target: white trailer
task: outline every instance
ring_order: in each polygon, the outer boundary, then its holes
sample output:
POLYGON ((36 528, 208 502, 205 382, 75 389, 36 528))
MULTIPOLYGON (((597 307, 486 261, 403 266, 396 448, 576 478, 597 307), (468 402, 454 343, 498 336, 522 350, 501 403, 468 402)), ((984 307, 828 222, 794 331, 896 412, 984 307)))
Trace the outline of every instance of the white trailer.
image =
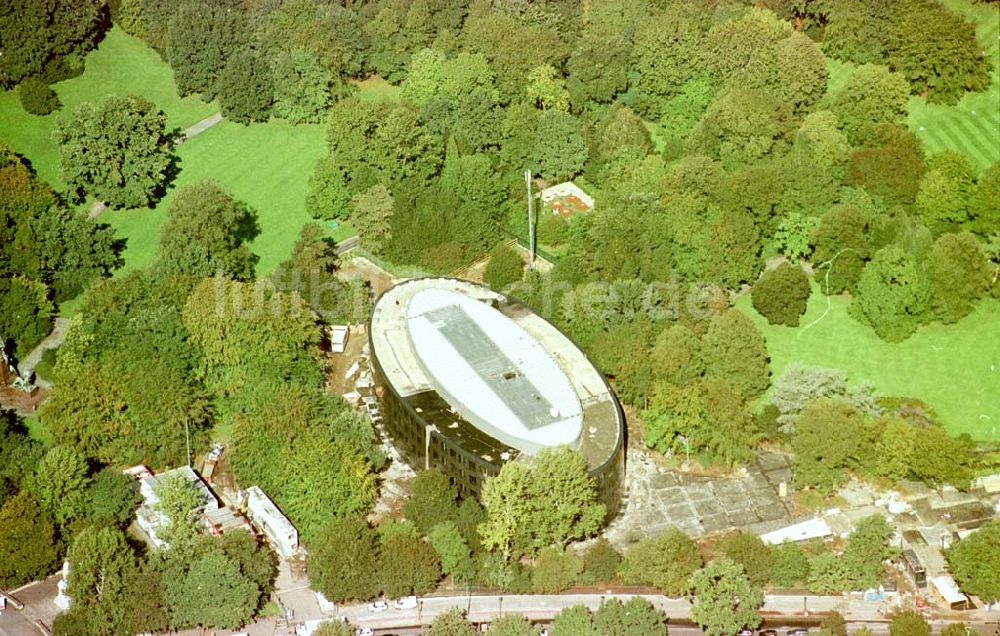
POLYGON ((291 558, 298 550, 298 535, 296 529, 262 490, 257 486, 252 486, 246 490, 247 506, 247 515, 250 520, 268 539, 272 546, 283 558, 291 558))

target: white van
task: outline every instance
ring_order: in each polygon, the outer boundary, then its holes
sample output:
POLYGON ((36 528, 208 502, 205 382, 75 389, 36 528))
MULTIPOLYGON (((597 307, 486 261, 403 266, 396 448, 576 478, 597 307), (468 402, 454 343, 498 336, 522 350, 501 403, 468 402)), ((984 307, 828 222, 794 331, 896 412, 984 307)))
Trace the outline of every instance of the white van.
POLYGON ((345 351, 347 342, 349 335, 349 327, 346 325, 335 325, 330 328, 331 346, 331 351, 334 353, 342 353, 345 351))

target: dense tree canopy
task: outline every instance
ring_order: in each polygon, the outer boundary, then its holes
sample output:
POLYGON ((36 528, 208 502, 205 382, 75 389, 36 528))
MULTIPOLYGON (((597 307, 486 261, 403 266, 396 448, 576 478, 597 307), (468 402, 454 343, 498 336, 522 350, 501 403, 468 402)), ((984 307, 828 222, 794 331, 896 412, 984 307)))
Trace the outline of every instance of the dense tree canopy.
POLYGON ((964 592, 977 596, 987 602, 994 602, 1000 598, 1000 522, 992 521, 980 527, 977 531, 951 546, 945 553, 950 570, 964 592))
POLYGON ((7 557, 0 562, 0 585, 7 589, 15 588, 23 584, 43 577, 51 571, 55 565, 59 550, 55 528, 51 516, 41 508, 38 501, 27 491, 23 491, 6 501, 0 509, 0 548, 7 557))
POLYGON ((214 182, 204 182, 183 186, 175 195, 168 210, 168 219, 161 235, 159 250, 160 264, 164 272, 173 275, 187 275, 201 278, 218 275, 244 280, 252 278, 255 258, 246 244, 256 234, 256 221, 253 213, 214 182))
POLYGON ((150 100, 135 96, 121 97, 109 96, 97 104, 83 103, 76 108, 71 116, 59 119, 53 138, 60 147, 60 175, 78 201, 93 197, 117 208, 139 207, 154 204, 162 195, 173 170, 173 142, 165 127, 167 117, 150 100))
POLYGON ((790 326, 798 326, 800 317, 805 313, 807 300, 811 291, 809 278, 799 266, 783 262, 777 268, 766 271, 753 287, 752 294, 753 306, 772 324, 782 324, 790 326))
POLYGON ((606 511, 604 505, 597 502, 596 485, 588 473, 586 462, 580 454, 567 448, 541 450, 532 466, 518 461, 505 463, 497 477, 487 480, 482 497, 488 518, 479 527, 484 547, 500 552, 506 560, 526 553, 531 554, 548 545, 563 545, 572 540, 587 537, 598 530, 604 519, 606 511))
POLYGON ((740 564, 727 558, 723 558, 711 562, 691 576, 690 585, 693 602, 691 617, 708 636, 725 636, 746 628, 755 628, 763 620, 757 610, 763 604, 764 598, 763 591, 759 583, 754 583, 749 580, 740 564))
POLYGON ((48 0, 41 2, 34 0, 13 0, 0 6, 0 51, 0 87, 9 88, 30 76, 44 76, 51 82, 79 73, 82 69, 84 55, 93 48, 107 26, 106 6, 95 0, 48 0))
POLYGON ((850 307, 853 316, 871 326, 880 337, 891 342, 901 341, 912 335, 920 324, 926 320, 931 294, 928 282, 914 256, 898 247, 891 246, 880 250, 866 266, 857 284, 856 295, 850 307))
POLYGON ((622 581, 627 584, 653 585, 669 596, 674 597, 684 594, 687 590, 689 577, 702 566, 703 561, 695 543, 678 529, 673 527, 656 537, 642 539, 626 551, 620 570, 622 581))

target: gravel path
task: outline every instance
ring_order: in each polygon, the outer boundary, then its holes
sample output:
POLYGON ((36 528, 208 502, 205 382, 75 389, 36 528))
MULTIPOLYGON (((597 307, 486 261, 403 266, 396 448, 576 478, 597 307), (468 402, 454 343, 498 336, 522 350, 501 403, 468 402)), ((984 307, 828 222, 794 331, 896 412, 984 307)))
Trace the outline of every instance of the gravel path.
MULTIPOLYGON (((40 362, 45 350, 58 348, 62 344, 65 334, 65 330, 69 322, 67 318, 57 317, 54 322, 54 326, 52 332, 38 345, 34 349, 19 365, 22 372, 33 373, 35 369, 40 362)), ((41 378, 36 378, 36 383, 39 387, 47 389, 51 387, 50 383, 41 378)))

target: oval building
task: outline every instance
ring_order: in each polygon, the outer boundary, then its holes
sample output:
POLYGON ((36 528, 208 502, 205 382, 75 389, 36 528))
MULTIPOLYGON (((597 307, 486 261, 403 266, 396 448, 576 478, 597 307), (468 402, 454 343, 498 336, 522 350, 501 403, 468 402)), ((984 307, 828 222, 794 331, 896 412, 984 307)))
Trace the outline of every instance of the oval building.
POLYGON ((619 510, 624 473, 624 419, 619 403, 602 375, 571 340, 525 305, 481 285, 450 278, 422 278, 402 282, 387 290, 375 303, 369 325, 371 359, 387 431, 404 458, 415 468, 437 467, 450 476, 464 496, 478 496, 485 478, 495 475, 507 461, 528 461, 544 447, 566 445, 582 452, 611 518, 619 510))

